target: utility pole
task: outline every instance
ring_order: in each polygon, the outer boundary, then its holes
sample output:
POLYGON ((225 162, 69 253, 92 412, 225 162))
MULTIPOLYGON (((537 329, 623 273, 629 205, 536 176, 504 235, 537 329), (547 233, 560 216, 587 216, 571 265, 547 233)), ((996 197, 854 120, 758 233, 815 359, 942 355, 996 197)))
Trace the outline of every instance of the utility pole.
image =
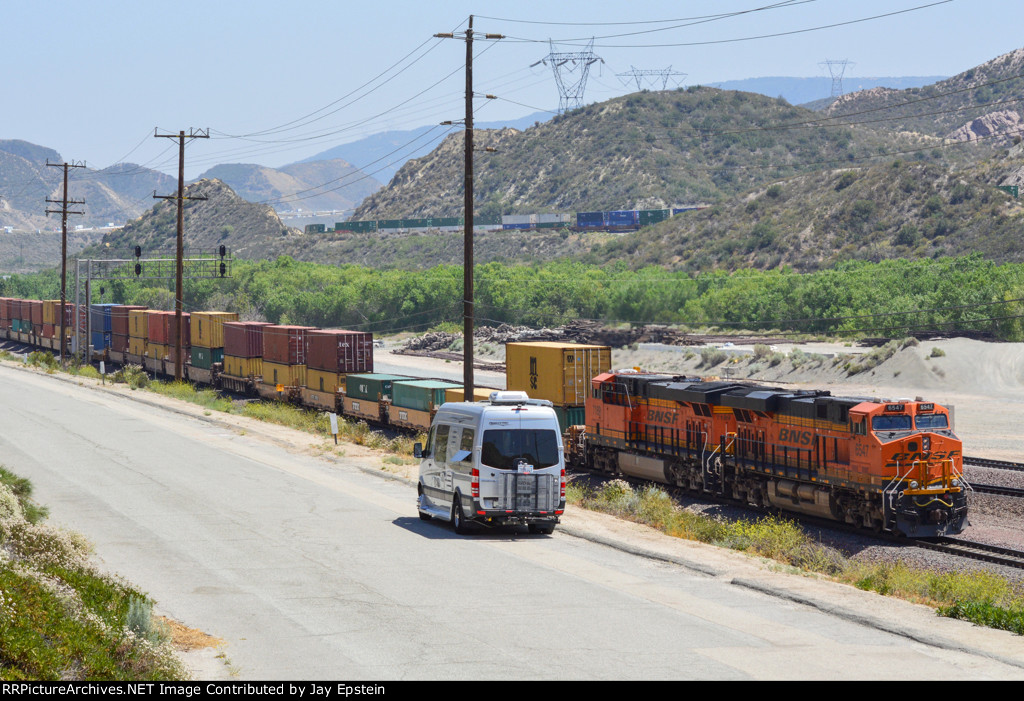
POLYGON ((66 365, 66 344, 67 340, 66 327, 66 278, 67 256, 67 214, 83 215, 85 211, 69 211, 68 206, 72 204, 84 204, 85 200, 68 200, 68 190, 69 168, 84 168, 86 163, 50 163, 47 159, 46 166, 63 168, 63 196, 61 200, 45 199, 50 203, 58 203, 62 205, 60 210, 47 209, 46 214, 57 213, 62 214, 61 273, 60 300, 60 354, 62 366, 66 365))
MULTIPOLYGON (((176 256, 175 317, 176 330, 175 381, 181 381, 183 368, 182 343, 183 251, 184 224, 183 217, 184 187, 184 156, 186 139, 209 138, 209 130, 204 131, 191 129, 187 135, 183 130, 176 134, 161 134, 154 132, 155 138, 170 138, 179 140, 179 161, 178 190, 177 195, 159 196, 154 192, 153 197, 157 199, 177 199, 177 233, 176 256)), ((189 196, 189 200, 207 200, 204 196, 189 196)))
MULTIPOLYGON (((464 204, 464 300, 463 304, 464 322, 464 401, 473 401, 474 393, 474 338, 474 265, 473 242, 474 221, 473 162, 473 78, 472 67, 473 55, 472 50, 474 33, 473 28, 473 16, 469 15, 467 30, 463 33, 466 43, 465 131, 464 204)), ((485 33, 484 38, 490 40, 497 40, 505 37, 500 34, 485 33)), ((438 38, 455 38, 455 33, 441 33, 433 35, 438 38)))

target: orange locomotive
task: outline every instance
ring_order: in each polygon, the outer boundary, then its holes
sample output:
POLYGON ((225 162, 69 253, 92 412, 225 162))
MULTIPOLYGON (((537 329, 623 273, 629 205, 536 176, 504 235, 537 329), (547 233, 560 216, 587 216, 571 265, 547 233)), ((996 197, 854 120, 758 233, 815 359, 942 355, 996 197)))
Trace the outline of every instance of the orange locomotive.
POLYGON ((572 461, 601 470, 745 500, 752 504, 815 515, 873 529, 899 532, 916 538, 960 533, 967 524, 966 487, 962 477, 962 443, 951 429, 948 410, 934 403, 831 396, 828 391, 800 391, 723 381, 704 382, 695 378, 622 371, 595 376, 586 403, 586 430, 581 434, 578 429, 566 445, 572 461))

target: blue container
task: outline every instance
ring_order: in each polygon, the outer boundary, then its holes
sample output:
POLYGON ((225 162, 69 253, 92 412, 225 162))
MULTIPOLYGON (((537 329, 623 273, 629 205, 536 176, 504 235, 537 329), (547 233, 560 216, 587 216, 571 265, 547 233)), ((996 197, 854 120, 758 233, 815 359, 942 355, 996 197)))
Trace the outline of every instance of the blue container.
POLYGON ((622 227, 627 226, 636 226, 638 222, 638 212, 635 210, 620 210, 618 211, 612 211, 607 213, 607 221, 610 226, 622 227))
POLYGON ((94 332, 91 335, 93 347, 95 351, 100 351, 111 346, 111 333, 107 332, 94 332))
POLYGON ((90 319, 91 329, 93 333, 100 332, 104 332, 108 333, 112 332, 112 323, 111 308, 118 305, 111 303, 95 304, 90 305, 90 319))
POLYGON ((684 207, 682 208, 673 208, 672 211, 673 216, 684 212, 697 210, 699 207, 684 207))
POLYGON ((578 212, 576 216, 577 218, 577 226, 581 228, 588 227, 592 228, 605 226, 605 212, 578 212))

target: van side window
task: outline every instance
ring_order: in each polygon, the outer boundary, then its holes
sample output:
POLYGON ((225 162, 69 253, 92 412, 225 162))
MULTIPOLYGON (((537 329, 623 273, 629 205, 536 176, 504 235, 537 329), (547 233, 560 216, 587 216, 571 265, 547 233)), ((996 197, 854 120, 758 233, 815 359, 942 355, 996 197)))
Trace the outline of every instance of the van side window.
POLYGON ((475 430, 471 428, 463 428, 460 442, 459 451, 468 451, 469 455, 462 460, 468 463, 472 461, 473 444, 475 436, 475 430))
POLYGON ((436 426, 436 432, 434 444, 435 451, 432 456, 436 463, 447 463, 447 452, 450 426, 445 424, 440 424, 436 426))
POLYGON ((436 426, 430 428, 424 449, 424 452, 429 455, 435 442, 436 426))

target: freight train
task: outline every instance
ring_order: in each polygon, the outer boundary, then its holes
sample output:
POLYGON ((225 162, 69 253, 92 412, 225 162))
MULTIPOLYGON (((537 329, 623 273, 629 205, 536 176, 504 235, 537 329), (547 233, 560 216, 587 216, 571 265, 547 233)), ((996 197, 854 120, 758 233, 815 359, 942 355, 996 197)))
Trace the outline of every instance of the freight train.
MULTIPOLYGON (((661 209, 641 210, 622 210, 572 213, 568 214, 531 214, 495 216, 479 215, 474 218, 474 231, 517 230, 532 231, 553 230, 588 231, 633 231, 648 225, 656 224, 680 213, 702 209, 705 204, 661 209)), ((336 222, 333 229, 328 229, 326 224, 307 224, 304 230, 306 234, 341 233, 403 233, 425 231, 457 232, 464 230, 464 219, 460 217, 433 217, 429 218, 416 218, 336 222)))
MULTIPOLYGON (((967 526, 967 485, 963 478, 962 446, 945 407, 919 399, 882 400, 866 397, 833 396, 827 391, 797 391, 762 385, 611 369, 611 348, 561 343, 511 343, 506 346, 506 387, 553 403, 563 433, 567 464, 740 500, 755 506, 822 517, 877 531, 894 532, 917 538, 957 534, 967 526)), ((463 388, 456 383, 373 373, 373 335, 361 332, 233 321, 235 314, 199 312, 186 316, 182 336, 193 344, 183 357, 185 378, 198 384, 297 404, 386 427, 425 432, 442 403, 463 401, 463 388)), ((94 305, 90 315, 66 308, 66 326, 93 327, 93 358, 140 365, 156 375, 174 376, 174 314, 120 305, 94 305)), ((59 302, 0 299, 0 338, 59 351, 59 302)), ((477 388, 473 400, 485 399, 492 390, 477 388)))
POLYGON ((753 384, 624 371, 603 373, 593 378, 586 404, 586 427, 570 427, 566 443, 569 463, 740 500, 753 505, 821 517, 877 531, 890 531, 913 537, 936 537, 960 533, 967 524, 967 486, 963 478, 962 442, 953 432, 948 409, 919 399, 882 400, 866 397, 833 396, 827 391, 797 391, 753 384))

